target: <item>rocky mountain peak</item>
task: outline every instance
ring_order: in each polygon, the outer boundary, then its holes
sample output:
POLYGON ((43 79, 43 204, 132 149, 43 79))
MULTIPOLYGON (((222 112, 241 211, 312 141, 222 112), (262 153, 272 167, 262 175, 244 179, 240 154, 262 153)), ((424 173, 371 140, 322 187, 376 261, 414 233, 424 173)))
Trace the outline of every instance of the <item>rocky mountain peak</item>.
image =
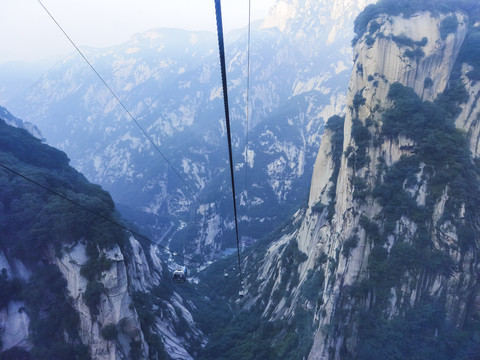
MULTIPOLYGON (((396 136, 384 136, 391 133, 390 127, 394 126, 390 119, 398 122, 407 121, 397 112, 408 107, 403 101, 415 101, 418 106, 409 107, 411 112, 402 114, 413 119, 410 126, 422 126, 422 106, 436 107, 425 101, 432 101, 440 97, 452 102, 448 91, 459 79, 453 69, 459 66, 459 56, 466 37, 469 21, 468 14, 461 11, 435 13, 420 11, 409 16, 382 14, 370 21, 368 29, 356 43, 354 69, 349 86, 343 138, 343 155, 336 174, 331 153, 334 132, 328 132, 318 156, 312 182, 310 205, 321 203, 335 206, 330 224, 318 218, 314 223, 325 223, 320 230, 321 241, 311 235, 315 228, 306 226, 298 239, 300 249, 304 251, 320 247, 332 260, 336 270, 328 275, 332 293, 324 297, 324 317, 320 319, 320 324, 330 324, 338 314, 351 326, 355 324, 355 306, 366 298, 349 293, 347 288, 355 288, 370 281, 377 275, 373 268, 377 262, 377 251, 383 251, 394 257, 398 248, 410 246, 412 251, 431 252, 429 256, 440 256, 440 250, 446 251, 444 269, 430 275, 430 279, 414 290, 407 290, 407 284, 418 283, 426 271, 421 264, 404 270, 405 282, 397 278, 391 284, 388 306, 368 299, 370 292, 365 293, 369 307, 382 309, 386 320, 400 315, 401 309, 414 308, 422 296, 439 296, 456 283, 465 303, 472 294, 466 289, 476 282, 476 273, 471 273, 459 283, 460 272, 445 274, 450 259, 459 269, 471 267, 475 260, 462 258, 459 246, 455 251, 445 249, 459 239, 458 229, 463 221, 462 210, 454 215, 458 220, 440 221, 445 215, 447 201, 454 201, 448 185, 439 193, 433 194, 431 176, 424 172, 425 166, 442 166, 429 163, 429 154, 418 150, 427 139, 416 136, 414 132, 423 133, 421 128, 393 132, 396 136), (410 216, 397 209, 393 198, 384 199, 377 189, 391 187, 390 171, 409 161, 416 163, 417 159, 425 159, 426 163, 420 161, 411 185, 403 185, 404 191, 412 196, 416 206, 430 213, 434 230, 427 231, 410 216), (420 236, 428 237, 434 250, 426 250, 417 244, 420 236), (437 206, 429 208, 429 201, 437 202, 437 206), (446 31, 447 23, 455 24, 446 31), (448 237, 445 232, 446 227, 450 229, 448 237), (383 235, 385 243, 379 241, 383 235), (390 170, 379 171, 383 167, 390 170)), ((344 334, 340 329, 333 335, 322 330, 317 333, 309 358, 314 359, 324 355, 328 358, 340 358, 342 352, 358 351, 358 337, 344 334), (328 357, 328 347, 336 349, 328 357)), ((449 320, 461 327, 456 316, 467 313, 466 306, 453 302, 447 297, 445 307, 449 320)), ((383 286, 378 283, 371 290, 378 291, 383 286)), ((445 127, 455 133, 451 124, 445 127)))
MULTIPOLYGON (((471 326, 478 311, 471 299, 478 298, 477 256, 476 228, 480 204, 466 193, 478 193, 478 176, 472 168, 478 149, 478 127, 473 119, 478 116, 478 91, 476 72, 480 66, 474 41, 479 36, 475 24, 478 14, 460 6, 430 8, 409 2, 397 5, 392 1, 384 1, 368 7, 356 20, 354 47, 354 68, 350 78, 345 115, 329 118, 315 165, 308 207, 295 215, 291 229, 268 248, 260 273, 274 280, 259 291, 271 293, 270 301, 265 303, 265 316, 273 321, 280 318, 298 322, 297 316, 311 315, 315 335, 308 359, 341 359, 349 356, 360 359, 389 358, 388 352, 404 345, 405 339, 424 339, 425 333, 402 332, 401 326, 408 326, 412 316, 426 316, 427 309, 434 309, 431 315, 442 319, 436 330, 431 323, 421 325, 433 333, 440 328, 462 329, 471 326), (396 334, 385 343, 380 329, 388 329, 396 334), (319 289, 317 298, 312 291, 313 283, 319 289), (291 246, 297 246, 299 253, 292 251, 291 246), (288 265, 292 275, 283 271, 288 265), (454 119, 463 132, 455 128, 454 119)), ((439 336, 447 340, 453 334, 445 331, 439 336)))
POLYGON ((342 38, 351 38, 351 32, 353 28, 353 21, 358 13, 369 4, 375 2, 372 0, 350 1, 331 1, 323 0, 319 1, 305 0, 280 0, 275 3, 270 12, 263 22, 262 28, 277 28, 281 31, 294 33, 299 39, 310 35, 313 33, 321 39, 322 45, 331 45, 342 38))

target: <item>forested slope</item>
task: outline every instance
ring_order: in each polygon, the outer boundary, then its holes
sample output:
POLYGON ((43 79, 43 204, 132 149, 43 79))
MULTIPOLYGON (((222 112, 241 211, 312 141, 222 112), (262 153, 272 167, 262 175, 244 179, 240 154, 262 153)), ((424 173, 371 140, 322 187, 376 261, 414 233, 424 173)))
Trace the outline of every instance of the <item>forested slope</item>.
POLYGON ((110 359, 130 357, 136 359, 155 358, 164 359, 177 356, 187 359, 192 358, 186 349, 202 341, 202 336, 190 319, 189 305, 183 305, 183 299, 174 292, 168 275, 153 246, 145 238, 138 241, 119 225, 124 223, 117 215, 111 196, 99 186, 89 183, 84 176, 69 166, 69 160, 64 153, 46 145, 23 129, 9 126, 0 118, 0 359, 110 359))

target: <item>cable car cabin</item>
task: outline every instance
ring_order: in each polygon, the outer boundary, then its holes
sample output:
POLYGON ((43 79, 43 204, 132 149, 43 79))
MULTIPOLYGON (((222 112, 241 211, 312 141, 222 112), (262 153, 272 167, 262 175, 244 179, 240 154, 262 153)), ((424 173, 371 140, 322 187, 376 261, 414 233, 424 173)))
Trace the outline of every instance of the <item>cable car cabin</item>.
POLYGON ((173 272, 173 281, 179 283, 183 283, 186 281, 187 275, 187 271, 186 267, 182 267, 184 268, 179 268, 173 272))

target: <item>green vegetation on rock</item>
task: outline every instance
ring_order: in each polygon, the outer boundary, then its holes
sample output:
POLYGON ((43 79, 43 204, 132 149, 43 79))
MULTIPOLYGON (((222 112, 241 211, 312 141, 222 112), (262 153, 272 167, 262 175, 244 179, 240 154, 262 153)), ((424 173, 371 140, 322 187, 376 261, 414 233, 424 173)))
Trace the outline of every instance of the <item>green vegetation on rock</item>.
MULTIPOLYGON (((98 313, 98 302, 104 286, 99 282, 101 273, 111 267, 111 262, 100 255, 102 249, 108 249, 118 245, 123 246, 126 240, 125 232, 109 222, 65 200, 21 177, 1 167, 0 177, 0 250, 8 256, 20 260, 32 274, 29 280, 8 279, 4 269, 0 277, 0 307, 4 307, 12 300, 23 301, 30 321, 29 331, 33 348, 28 352, 33 359, 89 359, 88 350, 82 343, 78 334, 79 317, 72 305, 73 301, 68 294, 65 280, 56 265, 50 264, 49 255, 52 248, 56 256, 60 257, 79 242, 86 244, 89 260, 82 273, 89 281, 83 296, 93 315, 98 313)), ((44 144, 24 130, 12 127, 0 119, 0 163, 26 176, 36 182, 108 218, 116 219, 113 201, 108 193, 102 190, 100 186, 89 183, 82 175, 69 166, 67 156, 62 152, 44 144)))
MULTIPOLYGON (((454 1, 446 0, 419 1, 415 0, 406 0, 402 1, 394 0, 381 0, 374 4, 368 5, 357 17, 354 24, 355 37, 352 41, 352 45, 355 45, 368 29, 372 34, 372 28, 368 28, 370 21, 382 14, 397 16, 401 15, 407 19, 417 12, 428 11, 434 14, 454 12, 455 11, 461 11, 467 14, 476 16, 480 12, 477 0, 458 0, 454 1)), ((450 33, 455 31, 458 25, 455 18, 452 16, 442 21, 441 28, 441 35, 443 39, 450 33)), ((379 25, 374 25, 373 30, 377 29, 379 25)))
POLYGON ((396 138, 403 135, 413 141, 410 155, 403 155, 399 161, 388 168, 382 160, 378 168, 377 183, 370 194, 382 207, 381 214, 372 220, 362 216, 360 223, 373 247, 370 254, 368 268, 369 276, 352 287, 349 293, 356 298, 366 298, 371 294, 375 294, 375 301, 370 304, 370 310, 361 312, 359 322, 359 347, 356 359, 466 359, 465 355, 480 350, 480 322, 471 318, 462 329, 451 328, 445 317, 445 296, 425 299, 412 307, 404 303, 399 316, 388 315, 393 290, 400 295, 407 277, 414 280, 410 286, 416 287, 415 279, 420 276, 441 276, 448 279, 459 265, 448 254, 448 249, 438 249, 433 245, 431 223, 435 205, 446 191, 448 196, 443 215, 436 228, 447 222, 458 229, 460 252, 465 254, 473 245, 474 223, 480 208, 480 171, 473 165, 468 143, 464 133, 456 129, 453 123, 453 114, 458 113, 458 106, 465 98, 461 87, 450 87, 436 103, 423 102, 412 89, 397 83, 390 86, 389 97, 395 105, 383 114, 382 132, 385 137, 396 138), (427 189, 425 204, 417 204, 414 189, 418 189, 418 181, 426 181, 427 189), (415 223, 415 232, 398 231, 401 221, 415 223), (461 339, 470 345, 465 349, 457 339, 461 339), (415 348, 422 351, 411 351, 415 348))
POLYGON ((341 117, 336 114, 328 119, 326 126, 326 128, 332 132, 331 144, 332 152, 332 160, 334 164, 334 168, 331 176, 329 180, 332 184, 328 191, 328 196, 330 200, 328 206, 328 210, 327 217, 330 221, 332 218, 334 213, 335 203, 335 199, 337 184, 337 180, 340 169, 341 163, 341 159, 343 152, 344 131, 344 127, 345 117, 341 117))

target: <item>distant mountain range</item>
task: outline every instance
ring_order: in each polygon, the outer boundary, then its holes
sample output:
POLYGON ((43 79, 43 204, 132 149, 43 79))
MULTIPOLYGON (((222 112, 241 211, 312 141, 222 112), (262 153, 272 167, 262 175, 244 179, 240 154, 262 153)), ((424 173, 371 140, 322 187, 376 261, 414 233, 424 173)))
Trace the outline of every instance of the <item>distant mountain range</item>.
MULTIPOLYGON (((65 151, 71 159, 73 165, 92 181, 102 184, 111 194, 121 209, 160 241, 171 242, 170 246, 209 258, 234 245, 232 208, 227 166, 227 153, 216 34, 169 29, 156 29, 133 37, 129 42, 106 49, 82 49, 97 70, 143 127, 195 195, 191 194, 89 68, 77 54, 73 54, 55 65, 24 93, 8 102, 10 110, 18 116, 37 125, 49 143, 65 151)), ((350 40, 353 33, 351 25, 360 8, 354 1, 340 5, 327 2, 293 1, 278 1, 265 22, 254 24, 251 37, 250 112, 247 134, 246 112, 247 52, 246 30, 233 32, 226 37, 226 53, 241 233, 244 240, 261 238, 281 224, 306 200, 315 157, 319 146, 325 120, 333 114, 342 112, 351 64, 350 40)))
MULTIPOLYGON (((0 326, 0 357, 121 359, 128 358, 343 360, 402 359, 445 360, 477 359, 480 352, 479 230, 480 226, 480 7, 477 0, 450 1, 381 0, 359 12, 369 1, 278 0, 265 22, 255 24, 252 34, 251 114, 246 122, 246 32, 239 30, 227 36, 227 58, 240 222, 243 249, 241 264, 228 257, 234 245, 232 210, 220 81, 215 34, 153 29, 111 49, 83 49, 87 55, 181 176, 181 180, 76 54, 61 61, 22 95, 8 101, 16 114, 38 125, 46 139, 66 151, 77 168, 112 191, 121 211, 156 240, 189 257, 164 256, 156 246, 142 242, 115 226, 41 191, 5 170, 0 171, 0 287, 0 326), (173 286, 168 272, 178 261, 191 269, 187 283, 173 286)), ((0 160, 118 220, 111 196, 68 166, 68 156, 0 119, 0 160)), ((26 127, 23 122, 0 107, 0 118, 17 127, 26 127)))

